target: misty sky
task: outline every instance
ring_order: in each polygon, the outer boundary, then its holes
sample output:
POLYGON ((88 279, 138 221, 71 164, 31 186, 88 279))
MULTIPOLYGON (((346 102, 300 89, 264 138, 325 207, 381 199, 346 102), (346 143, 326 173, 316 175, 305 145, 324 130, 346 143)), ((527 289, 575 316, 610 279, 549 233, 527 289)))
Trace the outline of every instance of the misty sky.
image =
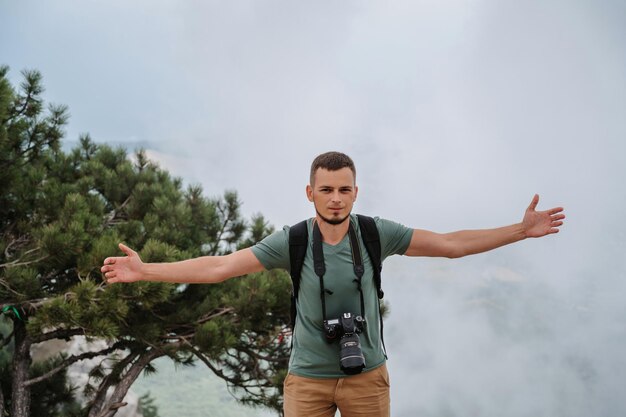
POLYGON ((395 258, 386 263, 384 280, 392 312, 388 323, 393 416, 525 416, 619 416, 626 408, 626 398, 616 389, 626 381, 626 223, 626 141, 626 4, 622 1, 313 1, 61 1, 45 2, 0 0, 0 63, 11 66, 10 78, 18 83, 22 68, 42 71, 48 102, 69 104, 71 116, 65 143, 76 142, 80 133, 89 133, 96 142, 146 149, 152 158, 188 184, 201 184, 210 197, 229 189, 238 190, 246 215, 261 212, 276 226, 294 223, 314 213, 304 195, 310 161, 321 152, 338 149, 352 156, 357 165, 360 192, 355 211, 386 217, 410 226, 440 231, 498 226, 519 221, 534 192, 541 194, 540 208, 565 205, 567 220, 561 234, 457 261, 395 258))

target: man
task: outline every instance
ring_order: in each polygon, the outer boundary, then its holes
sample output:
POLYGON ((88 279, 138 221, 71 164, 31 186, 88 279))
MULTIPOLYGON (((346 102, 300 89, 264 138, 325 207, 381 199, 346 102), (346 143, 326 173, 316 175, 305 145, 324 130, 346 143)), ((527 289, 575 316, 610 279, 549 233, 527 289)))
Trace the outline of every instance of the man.
MULTIPOLYGON (((361 232, 357 218, 351 212, 358 193, 354 163, 346 154, 329 152, 317 157, 312 163, 309 184, 306 188, 307 197, 314 205, 316 216, 307 221, 309 243, 303 265, 297 302, 297 313, 288 375, 284 384, 284 408, 286 417, 331 417, 339 409, 343 417, 369 416, 386 417, 390 416, 389 381, 378 321, 379 317, 377 291, 373 278, 373 269, 368 254, 361 247, 361 232), (346 313, 361 315, 361 311, 366 323, 359 337, 365 366, 361 373, 349 376, 339 367, 339 343, 324 341, 323 320, 339 317, 346 313), (325 270, 322 281, 314 271, 311 245, 315 231, 319 230, 325 270), (361 252, 364 271, 360 288, 355 283, 354 250, 361 252), (348 235, 350 230, 354 230, 358 238, 352 242, 348 235)), ((234 277, 273 268, 290 269, 289 228, 285 227, 252 247, 225 256, 203 257, 172 263, 144 264, 133 250, 120 243, 120 247, 127 257, 107 257, 101 270, 109 283, 144 280, 186 283, 216 283, 234 277)), ((407 227, 384 219, 375 219, 381 246, 381 260, 393 254, 455 258, 487 251, 531 237, 541 237, 558 232, 565 218, 560 207, 544 211, 535 211, 540 198, 535 194, 520 223, 493 229, 460 231, 442 234, 407 227)))

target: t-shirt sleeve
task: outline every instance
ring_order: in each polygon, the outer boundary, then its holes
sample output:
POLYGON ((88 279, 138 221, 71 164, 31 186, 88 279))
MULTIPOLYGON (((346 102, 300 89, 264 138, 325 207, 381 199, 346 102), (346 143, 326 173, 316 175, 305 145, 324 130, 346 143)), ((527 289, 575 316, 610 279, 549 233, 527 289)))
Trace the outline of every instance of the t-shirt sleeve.
POLYGON ((289 226, 285 226, 282 230, 277 231, 268 236, 250 248, 251 250, 264 267, 264 268, 268 270, 279 268, 290 270, 289 247, 289 226))
POLYGON ((399 223, 376 217, 375 221, 379 231, 381 246, 382 258, 383 260, 389 256, 394 255, 404 255, 409 246, 413 232, 413 229, 407 227, 399 223))

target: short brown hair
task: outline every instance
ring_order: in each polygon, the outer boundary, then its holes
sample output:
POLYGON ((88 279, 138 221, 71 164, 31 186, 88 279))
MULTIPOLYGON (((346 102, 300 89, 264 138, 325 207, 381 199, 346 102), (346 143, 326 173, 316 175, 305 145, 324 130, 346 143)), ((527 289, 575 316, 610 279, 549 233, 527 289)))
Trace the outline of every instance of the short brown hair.
POLYGON ((326 152, 316 157, 312 163, 310 173, 310 184, 313 185, 314 181, 314 176, 317 170, 321 168, 331 171, 336 171, 346 167, 351 169, 356 181, 356 171, 354 163, 348 155, 338 152, 326 152))

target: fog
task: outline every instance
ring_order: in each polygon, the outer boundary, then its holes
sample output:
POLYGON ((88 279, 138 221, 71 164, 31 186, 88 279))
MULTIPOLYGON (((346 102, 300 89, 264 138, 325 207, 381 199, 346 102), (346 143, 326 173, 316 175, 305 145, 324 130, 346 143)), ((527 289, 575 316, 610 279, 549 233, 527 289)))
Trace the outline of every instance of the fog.
POLYGON ((623 261, 614 262, 610 271, 585 271, 578 274, 560 273, 551 274, 539 267, 529 268, 494 256, 489 259, 451 263, 440 261, 418 262, 412 271, 400 262, 388 263, 385 273, 387 294, 391 304, 391 314, 386 326, 387 342, 389 348, 394 416, 530 416, 617 416, 623 414, 626 402, 621 394, 626 368, 622 352, 626 343, 625 322, 623 261))

